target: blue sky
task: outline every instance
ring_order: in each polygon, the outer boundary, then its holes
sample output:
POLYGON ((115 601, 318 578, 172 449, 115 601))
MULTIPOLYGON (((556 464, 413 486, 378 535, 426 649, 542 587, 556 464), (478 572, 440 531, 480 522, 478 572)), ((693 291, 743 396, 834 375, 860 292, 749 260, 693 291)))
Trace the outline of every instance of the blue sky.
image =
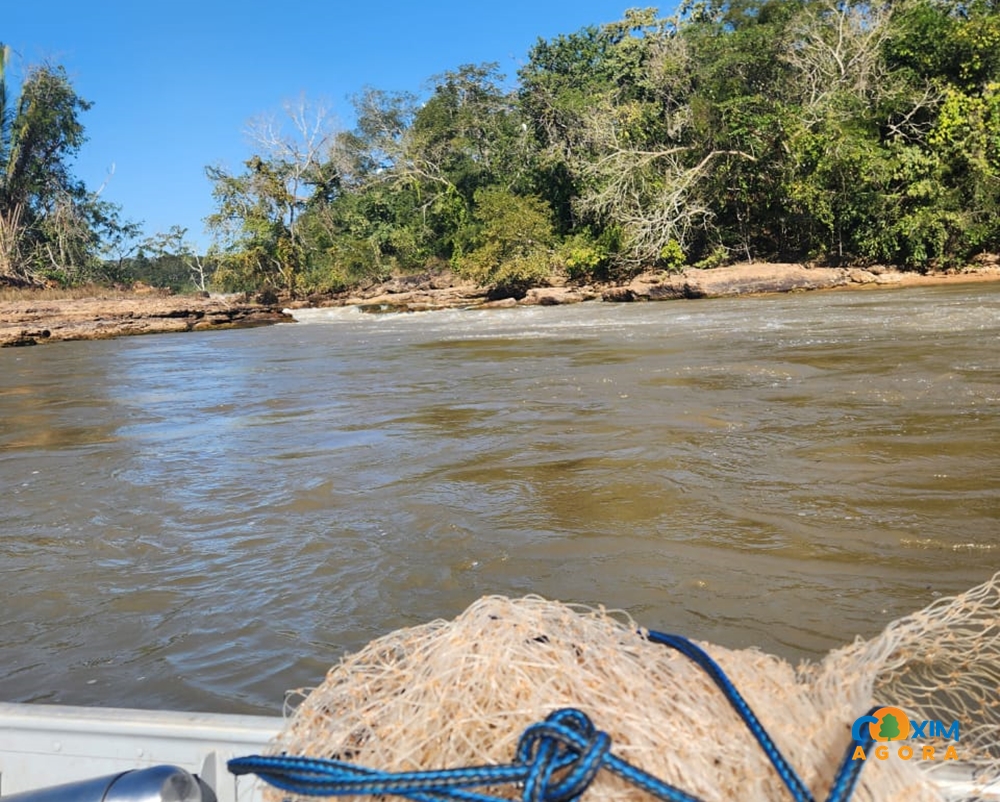
POLYGON ((64 65, 79 95, 95 104, 82 118, 89 140, 76 161, 75 174, 91 188, 99 187, 115 169, 102 196, 122 206, 127 218, 142 222, 149 235, 178 224, 189 228, 189 238, 203 246, 208 242, 202 219, 212 211, 211 187, 204 175, 204 166, 217 163, 236 171, 249 153, 245 130, 252 117, 280 111, 283 102, 301 97, 328 101, 344 127, 352 125, 349 97, 367 85, 388 90, 422 91, 429 77, 463 64, 495 61, 511 79, 538 37, 547 38, 623 17, 624 9, 646 3, 608 0, 511 0, 487 4, 449 0, 353 0, 229 1, 48 0, 6 3, 0 19, 0 40, 13 48, 17 67, 44 62, 64 65))

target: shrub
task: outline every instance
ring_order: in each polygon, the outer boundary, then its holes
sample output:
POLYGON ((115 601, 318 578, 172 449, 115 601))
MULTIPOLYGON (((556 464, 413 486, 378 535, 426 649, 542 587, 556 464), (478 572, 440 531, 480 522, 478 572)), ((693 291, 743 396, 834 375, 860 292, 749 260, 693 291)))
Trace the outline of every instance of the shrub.
POLYGON ((557 257, 571 280, 580 281, 591 280, 605 275, 610 263, 610 252, 606 245, 592 236, 589 231, 584 231, 567 238, 558 249, 557 257))
POLYGON ((467 229, 468 250, 456 257, 456 267, 459 273, 490 289, 496 295, 521 295, 527 289, 546 280, 551 273, 554 262, 551 246, 554 240, 550 209, 543 200, 532 196, 520 196, 499 187, 490 187, 476 191, 472 226, 467 229))

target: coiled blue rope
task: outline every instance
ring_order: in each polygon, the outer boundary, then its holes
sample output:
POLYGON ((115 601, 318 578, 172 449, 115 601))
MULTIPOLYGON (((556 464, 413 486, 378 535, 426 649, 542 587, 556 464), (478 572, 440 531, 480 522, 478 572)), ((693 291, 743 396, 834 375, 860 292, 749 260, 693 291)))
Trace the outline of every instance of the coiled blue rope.
MULTIPOLYGON (((551 713, 543 722, 529 726, 520 738, 514 763, 416 772, 384 772, 341 761, 288 756, 251 756, 229 760, 228 769, 235 775, 255 774, 279 789, 307 796, 377 795, 393 794, 422 802, 497 802, 501 798, 469 789, 516 783, 521 785, 523 802, 568 802, 579 799, 602 768, 607 770, 665 802, 696 802, 700 800, 611 754, 611 737, 596 728, 584 713, 570 707, 551 713)), ((648 640, 678 650, 702 668, 717 685, 759 743, 795 802, 817 802, 799 776, 785 759, 740 693, 710 656, 686 638, 650 631, 648 640)), ((852 741, 842 761, 825 802, 847 802, 852 795, 865 762, 852 760, 855 745, 852 741)), ((874 741, 870 738, 860 745, 867 750, 874 741)))

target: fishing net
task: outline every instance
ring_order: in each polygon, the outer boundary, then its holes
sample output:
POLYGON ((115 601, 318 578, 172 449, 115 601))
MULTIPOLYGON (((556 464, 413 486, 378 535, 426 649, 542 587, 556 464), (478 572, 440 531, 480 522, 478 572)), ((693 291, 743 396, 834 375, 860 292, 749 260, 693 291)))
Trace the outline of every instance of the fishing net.
MULTIPOLYGON (((523 729, 562 707, 577 707, 612 738, 613 754, 703 800, 777 800, 790 798, 776 772, 723 695, 699 667, 675 651, 649 641, 626 613, 563 604, 534 597, 511 599, 482 597, 453 621, 437 621, 382 636, 331 669, 325 681, 289 710, 286 725, 268 752, 333 758, 387 771, 408 771, 511 762, 523 729)), ((911 720, 960 721, 960 741, 956 744, 964 779, 976 776, 959 798, 977 799, 975 788, 1000 776, 1000 637, 1000 572, 988 583, 890 624, 880 636, 836 650, 819 663, 796 666, 756 650, 731 650, 703 643, 703 647, 725 671, 815 797, 822 801, 851 742, 851 724, 876 704, 904 709, 911 720)), ((899 758, 892 743, 887 760, 869 754, 854 799, 874 801, 947 799, 934 772, 956 768, 956 761, 942 761, 946 743, 938 742, 937 760, 899 758)), ((645 800, 645 793, 602 770, 584 797, 596 800, 645 800)), ((518 788, 489 788, 494 795, 518 799, 518 788)), ((272 791, 271 800, 290 798, 272 791)))

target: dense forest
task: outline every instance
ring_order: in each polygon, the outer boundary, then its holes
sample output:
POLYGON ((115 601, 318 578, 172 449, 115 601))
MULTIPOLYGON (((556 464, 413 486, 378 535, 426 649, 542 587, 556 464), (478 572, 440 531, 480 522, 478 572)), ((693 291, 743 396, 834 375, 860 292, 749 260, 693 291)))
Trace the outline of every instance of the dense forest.
POLYGON ((965 264, 978 253, 1000 251, 1000 4, 995 0, 892 0, 880 5, 822 0, 696 0, 666 18, 653 9, 629 9, 622 20, 536 42, 514 80, 492 64, 464 65, 432 78, 424 94, 367 88, 354 98, 356 127, 337 131, 325 111, 303 100, 287 106, 287 121, 263 120, 255 128, 255 151, 238 172, 209 167, 216 210, 206 221, 214 239, 209 255, 195 256, 179 228, 144 241, 135 253, 123 246, 135 233, 118 212, 74 182, 61 165, 83 140, 78 114, 86 109, 58 69, 29 72, 18 101, 10 106, 0 73, 0 274, 72 279, 93 273, 154 276, 162 266, 181 284, 230 290, 332 291, 394 273, 448 267, 502 293, 516 293, 560 270, 574 280, 626 276, 641 269, 717 265, 739 260, 795 259, 829 263, 888 263, 919 270, 965 264))

